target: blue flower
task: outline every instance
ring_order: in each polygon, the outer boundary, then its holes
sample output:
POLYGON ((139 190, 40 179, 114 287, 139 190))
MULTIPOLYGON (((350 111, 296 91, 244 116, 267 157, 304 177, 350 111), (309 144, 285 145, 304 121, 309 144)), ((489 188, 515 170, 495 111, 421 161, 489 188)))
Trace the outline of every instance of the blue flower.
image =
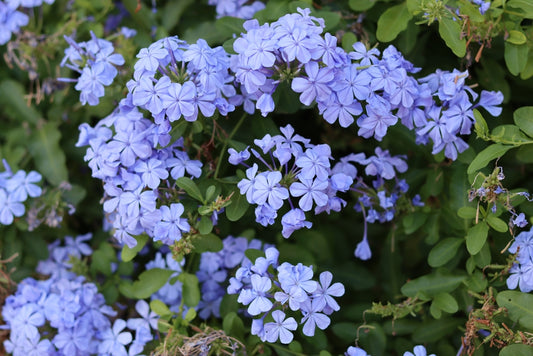
POLYGON ((297 330, 297 323, 294 318, 290 317, 285 320, 285 313, 279 310, 272 311, 273 322, 266 323, 264 326, 265 337, 268 342, 275 342, 279 339, 280 342, 284 344, 289 344, 293 339, 293 335, 289 330, 297 330))

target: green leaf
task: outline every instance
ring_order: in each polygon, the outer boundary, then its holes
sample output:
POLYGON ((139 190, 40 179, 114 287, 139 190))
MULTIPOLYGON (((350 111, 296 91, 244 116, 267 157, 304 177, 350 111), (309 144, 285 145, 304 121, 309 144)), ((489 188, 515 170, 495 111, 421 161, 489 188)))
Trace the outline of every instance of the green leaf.
POLYGON ((509 42, 505 42, 504 58, 508 69, 510 73, 516 76, 524 69, 527 63, 528 57, 529 48, 527 44, 517 45, 513 44, 509 42))
POLYGON ((496 299, 498 306, 507 308, 510 318, 524 327, 529 329, 533 329, 533 295, 516 291, 509 291, 500 292, 497 296, 496 299))
POLYGON ((223 249, 223 245, 222 240, 214 234, 208 233, 209 234, 202 235, 196 240, 194 241, 195 253, 212 252, 217 252, 223 249))
POLYGON ((329 11, 325 11, 321 10, 322 11, 312 11, 312 15, 318 18, 322 18, 325 22, 325 26, 324 30, 329 31, 334 28, 337 27, 340 22, 341 18, 340 12, 329 11))
POLYGON ((150 302, 150 309, 154 312, 161 317, 165 318, 171 316, 173 313, 168 307, 166 304, 161 301, 157 299, 155 299, 150 302))
POLYGON ((509 32, 509 36, 506 41, 511 43, 517 45, 525 44, 527 41, 527 39, 524 33, 520 31, 514 30, 510 30, 509 32))
POLYGON ((491 263, 491 254, 489 244, 485 243, 479 252, 473 256, 473 261, 477 267, 482 268, 484 268, 491 263))
POLYGON ((472 255, 476 255, 481 249, 487 240, 489 228, 487 224, 483 221, 470 228, 467 234, 466 239, 466 244, 468 252, 472 255))
POLYGON ((516 153, 516 158, 522 162, 525 163, 533 163, 533 145, 524 145, 520 147, 519 148, 516 153))
POLYGON ((237 17, 224 16, 216 21, 215 24, 216 29, 223 35, 227 37, 232 37, 233 33, 238 36, 244 31, 243 25, 245 21, 244 19, 236 18, 237 17))
POLYGON ((414 297, 421 291, 424 295, 431 296, 446 292, 452 292, 467 278, 463 276, 459 276, 436 274, 429 274, 409 281, 401 287, 401 291, 405 296, 414 297))
POLYGON ((479 6, 477 6, 469 2, 464 2, 460 3, 460 13, 469 17, 470 22, 482 22, 484 21, 484 17, 479 11, 479 6))
POLYGON ((21 122, 19 123, 27 122, 36 125, 40 116, 39 112, 32 106, 28 106, 26 100, 24 99, 25 93, 23 86, 19 83, 13 80, 8 80, 1 81, 0 86, 0 103, 3 112, 12 119, 21 122))
POLYGON ((250 260, 253 264, 257 258, 260 257, 265 257, 265 255, 263 251, 256 249, 247 249, 246 251, 245 249, 245 254, 248 259, 250 259, 250 260))
POLYGON ((210 217, 209 217, 205 215, 203 216, 201 216, 201 217, 198 228, 200 234, 204 235, 208 234, 212 231, 213 227, 213 223, 210 217))
POLYGON ((465 56, 466 52, 466 39, 461 37, 462 29, 460 24, 456 21, 450 18, 442 18, 439 22, 439 33, 441 37, 445 42, 448 47, 452 50, 455 55, 461 58, 465 56))
POLYGON ((459 325, 464 324, 461 320, 449 318, 444 318, 437 320, 431 320, 424 323, 415 330, 412 337, 414 342, 419 343, 434 342, 442 339, 448 335, 456 330, 459 325))
POLYGON ((532 356, 533 354, 533 346, 522 344, 512 344, 505 347, 500 351, 499 356, 532 356))
POLYGON ((476 215, 477 210, 475 208, 466 206, 460 208, 457 213, 459 217, 463 218, 464 219, 471 219, 475 217, 476 215))
POLYGON ((188 323, 192 321, 197 315, 196 310, 193 308, 189 308, 189 309, 186 314, 184 318, 184 321, 188 323))
POLYGON ((206 190, 206 195, 205 193, 206 201, 209 202, 214 200, 216 190, 216 186, 212 185, 210 185, 206 190))
POLYGON ((146 270, 140 274, 137 281, 132 284, 132 289, 135 299, 144 299, 149 298, 152 294, 156 293, 159 289, 165 285, 170 277, 176 271, 158 268, 151 268, 153 269, 146 270))
POLYGON ((523 16, 524 17, 529 19, 533 19, 533 3, 529 0, 511 0, 507 1, 506 6, 518 9, 520 9, 523 16))
POLYGON ((184 190, 189 196, 203 203, 205 203, 202 195, 196 183, 189 178, 185 177, 181 177, 176 180, 176 184, 180 188, 184 190))
POLYGON ((373 7, 376 2, 376 0, 349 0, 349 7, 353 10, 358 12, 363 11, 365 11, 373 7))
POLYGON ((427 221, 428 215, 422 212, 414 212, 416 213, 409 214, 404 217, 403 221, 403 225, 405 233, 408 235, 416 231, 427 221))
POLYGON ((506 222, 492 214, 487 215, 487 222, 491 228, 492 227, 495 230, 502 233, 507 232, 508 228, 508 224, 506 222))
POLYGON ((91 270, 95 271, 100 272, 107 276, 111 275, 111 263, 116 261, 116 257, 114 248, 107 242, 104 242, 99 245, 98 249, 93 252, 91 262, 91 270))
POLYGON ((437 295, 433 298, 433 302, 435 306, 439 308, 441 310, 448 313, 454 313, 458 311, 459 307, 457 302, 453 296, 451 294, 447 293, 442 293, 437 295))
POLYGON ((277 19, 288 13, 288 2, 285 0, 272 0, 267 2, 266 7, 262 10, 258 11, 254 14, 254 18, 258 20, 260 24, 277 19))
POLYGON ((500 125, 494 128, 492 132, 491 139, 496 142, 506 144, 519 145, 532 142, 532 139, 526 136, 518 127, 514 125, 510 125, 506 124, 507 125, 500 125))
POLYGON ((56 124, 49 121, 37 129, 33 131, 29 139, 28 145, 30 153, 33 157, 38 170, 51 184, 58 186, 63 182, 68 180, 68 173, 66 163, 66 156, 59 144, 61 138, 61 134, 56 124))
POLYGON ((428 264, 432 267, 439 267, 444 265, 453 258, 456 254, 459 247, 463 244, 464 239, 460 238, 446 238, 433 247, 428 256, 428 264))
POLYGON ((487 286, 488 282, 486 278, 481 271, 477 270, 464 282, 468 289, 473 292, 478 293, 482 292, 487 286))
POLYGON ((230 312, 224 317, 223 322, 223 330, 227 335, 231 335, 239 339, 244 339, 244 324, 242 320, 235 312, 230 312))
POLYGON ((376 35, 379 41, 385 42, 389 42, 395 39, 398 35, 401 32, 407 28, 408 23, 412 17, 412 16, 409 12, 405 3, 403 3, 389 8, 379 17, 378 24, 376 35))
POLYGON ((513 146, 504 145, 500 144, 492 144, 479 153, 477 155, 475 159, 471 162, 468 168, 467 172, 469 175, 475 173, 485 167, 486 167, 489 162, 495 159, 504 155, 507 151, 513 147, 513 146))
POLYGON ((353 43, 354 45, 358 41, 356 35, 352 32, 347 32, 343 35, 342 40, 342 44, 341 42, 342 47, 346 52, 350 52, 353 51, 353 43))
POLYGON ((200 291, 199 287, 198 278, 193 274, 183 272, 178 277, 178 281, 182 282, 182 292, 183 298, 185 305, 191 307, 195 307, 199 303, 200 299, 200 291))
POLYGON ((514 111, 513 116, 514 121, 517 126, 525 133, 529 136, 533 138, 533 106, 524 106, 526 107, 521 107, 514 111))
POLYGON ((480 138, 484 138, 488 137, 489 133, 488 125, 487 125, 486 121, 480 112, 476 109, 473 110, 474 113, 475 121, 475 129, 476 133, 480 138))
POLYGON ((233 221, 238 221, 246 212, 249 206, 248 202, 245 195, 241 195, 239 189, 233 191, 230 205, 226 207, 225 213, 228 220, 233 221))
POLYGON ((148 240, 148 236, 145 234, 141 234, 143 235, 138 235, 133 237, 137 240, 137 244, 135 247, 131 248, 126 245, 125 244, 121 252, 121 257, 124 262, 127 262, 132 260, 137 254, 145 245, 148 240))

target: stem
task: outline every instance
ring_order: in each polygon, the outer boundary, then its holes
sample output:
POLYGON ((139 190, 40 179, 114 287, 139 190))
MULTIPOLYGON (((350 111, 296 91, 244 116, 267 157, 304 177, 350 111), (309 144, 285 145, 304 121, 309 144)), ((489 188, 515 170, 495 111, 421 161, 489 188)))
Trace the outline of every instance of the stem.
POLYGON ((233 129, 230 134, 226 139, 222 148, 219 159, 215 171, 214 176, 215 180, 218 176, 219 171, 221 166, 221 162, 223 161, 223 158, 227 149, 228 143, 236 133, 240 127, 243 123, 248 113, 244 113, 239 120, 236 125, 233 129))

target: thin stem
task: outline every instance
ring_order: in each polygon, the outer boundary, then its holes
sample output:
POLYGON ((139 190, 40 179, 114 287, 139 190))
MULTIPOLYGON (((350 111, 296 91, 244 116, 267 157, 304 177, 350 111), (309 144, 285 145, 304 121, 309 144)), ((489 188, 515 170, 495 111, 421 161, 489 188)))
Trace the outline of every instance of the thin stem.
POLYGON ((229 142, 231 140, 238 130, 243 123, 245 118, 247 117, 247 113, 244 113, 239 120, 236 125, 233 129, 230 134, 226 139, 222 148, 219 159, 215 171, 214 176, 215 180, 218 176, 219 171, 229 142))

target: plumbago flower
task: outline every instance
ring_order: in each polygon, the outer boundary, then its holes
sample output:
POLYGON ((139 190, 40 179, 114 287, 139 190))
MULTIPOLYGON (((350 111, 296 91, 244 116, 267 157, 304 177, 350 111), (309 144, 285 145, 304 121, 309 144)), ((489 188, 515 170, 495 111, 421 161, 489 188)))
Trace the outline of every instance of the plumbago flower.
POLYGON ((14 175, 7 161, 3 160, 5 171, 0 174, 0 224, 5 225, 10 225, 14 222, 15 218, 22 217, 25 213, 26 208, 23 203, 30 197, 35 198, 41 196, 42 192, 42 188, 34 183, 41 181, 42 177, 38 172, 34 171, 26 172, 20 169, 14 175))
POLYGON ((388 128, 399 122, 417 133, 417 143, 424 144, 433 141, 433 154, 443 151, 446 157, 455 160, 468 146, 460 136, 469 134, 475 121, 473 109, 483 107, 492 115, 498 115, 502 111, 497 107, 503 100, 503 95, 499 92, 482 91, 481 97, 464 84, 469 72, 441 71, 417 80, 413 75, 419 71, 391 45, 381 53, 376 49, 369 50, 360 42, 353 44, 354 51, 349 53, 337 46, 336 38, 327 33, 323 34, 324 20, 310 15, 310 9, 298 9, 298 14, 287 14, 275 22, 260 25, 257 20, 250 20, 244 23, 245 32, 234 41, 234 49, 238 54, 232 59, 231 66, 244 97, 244 110, 253 114, 252 102, 264 117, 275 109, 273 95, 280 83, 285 82, 299 95, 301 103, 308 106, 316 102, 319 112, 328 123, 332 124, 338 121, 342 127, 348 127, 357 122, 359 135, 365 138, 373 137, 380 142, 387 133, 388 128))
POLYGON ((10 41, 12 35, 19 33, 21 27, 28 25, 29 21, 29 17, 25 12, 26 9, 42 6, 44 3, 53 4, 55 0, 36 0, 30 1, 9 0, 0 2, 0 45, 3 45, 10 41))
POLYGON ((209 0, 208 3, 210 5, 216 6, 217 18, 226 16, 230 16, 245 19, 249 19, 253 17, 254 13, 261 10, 265 8, 265 4, 259 1, 251 2, 247 0, 209 0))
POLYGON ((528 231, 523 231, 516 236, 515 240, 510 247, 508 251, 513 254, 517 254, 516 259, 516 263, 514 263, 509 271, 510 275, 507 280, 507 287, 510 289, 514 289, 519 288, 521 292, 528 293, 533 291, 533 227, 528 231))
POLYGON ((240 164, 246 167, 245 177, 237 185, 241 194, 245 196, 250 204, 256 204, 256 221, 264 226, 275 224, 279 212, 288 203, 290 210, 284 213, 281 219, 283 237, 288 238, 294 231, 304 228, 311 228, 312 224, 307 218, 306 213, 312 211, 316 214, 333 211, 339 212, 348 204, 336 194, 350 192, 358 198, 355 209, 363 214, 365 225, 363 240, 358 246, 355 252, 356 257, 366 260, 372 256, 366 235, 366 223, 384 223, 392 220, 398 210, 410 208, 414 205, 421 205, 418 195, 412 203, 403 198, 409 187, 405 180, 397 179, 397 173, 404 173, 408 168, 404 156, 391 156, 388 151, 376 148, 376 155, 367 157, 364 153, 352 154, 340 159, 333 167, 331 163, 331 150, 327 144, 314 145, 307 139, 295 133, 291 125, 281 128, 282 135, 268 135, 254 141, 260 152, 248 147, 243 151, 229 150, 229 162, 235 165, 240 164), (264 165, 266 170, 261 171, 258 164, 249 165, 250 151, 264 165), (362 166, 366 176, 374 178, 368 185, 355 164, 362 166))
POLYGON ((66 36, 64 37, 69 46, 65 51, 65 55, 60 66, 65 66, 80 74, 79 78, 75 79, 61 78, 58 80, 69 82, 76 82, 75 89, 80 91, 80 101, 83 105, 88 104, 93 106, 99 104, 99 99, 105 95, 105 86, 110 86, 118 73, 117 66, 123 65, 125 61, 122 55, 114 53, 114 47, 112 43, 106 40, 97 38, 91 30, 91 41, 77 43, 71 38, 66 36))
POLYGON ((7 298, 2 309, 2 316, 6 324, 2 328, 10 330, 10 338, 3 343, 7 352, 16 355, 88 355, 92 354, 133 355, 141 354, 146 343, 154 338, 151 330, 157 325, 155 313, 148 313, 148 304, 142 300, 137 301, 136 308, 141 318, 115 319, 117 312, 105 302, 104 296, 98 292, 97 286, 71 271, 72 260, 91 255, 93 251, 83 242, 91 238, 91 234, 66 238, 67 244, 60 247, 60 239, 49 246, 49 259, 38 264, 37 271, 43 275, 50 275, 48 280, 36 280, 28 277, 18 284, 17 292, 7 298))
POLYGON ((265 257, 258 257, 253 264, 248 259, 244 259, 235 276, 230 279, 230 284, 227 290, 228 294, 238 294, 238 302, 247 306, 246 312, 251 316, 259 316, 252 321, 252 334, 260 337, 262 341, 288 343, 293 340, 292 331, 297 330, 299 323, 305 336, 314 336, 316 328, 323 330, 330 325, 330 314, 341 309, 333 297, 340 297, 345 293, 344 286, 340 283, 332 283, 332 274, 328 272, 322 272, 319 278, 320 282, 312 280, 313 274, 312 267, 305 266, 300 263, 295 266, 286 262, 278 264, 279 251, 272 246, 265 249, 265 257), (301 317, 296 319, 286 313, 297 314, 292 312, 299 312, 301 317))

